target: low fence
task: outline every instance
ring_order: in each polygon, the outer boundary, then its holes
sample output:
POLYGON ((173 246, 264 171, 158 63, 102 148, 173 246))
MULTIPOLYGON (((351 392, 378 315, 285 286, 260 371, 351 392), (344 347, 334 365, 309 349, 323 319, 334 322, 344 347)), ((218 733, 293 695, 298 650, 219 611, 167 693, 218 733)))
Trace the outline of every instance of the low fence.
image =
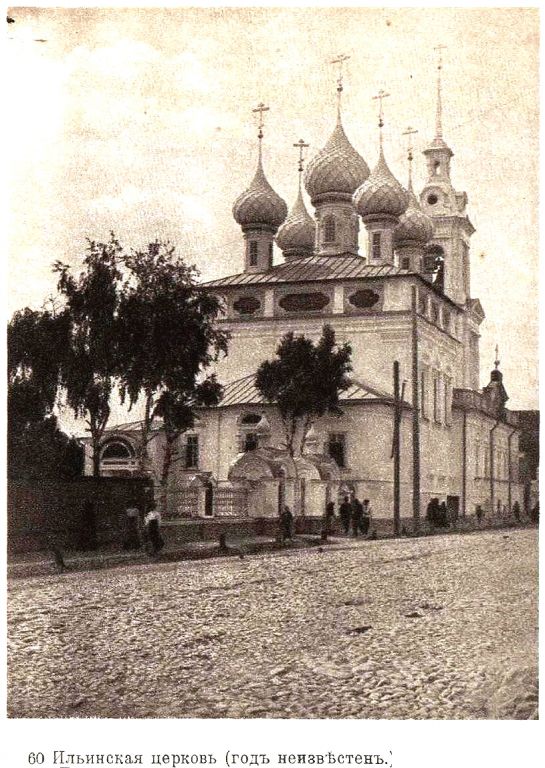
POLYGON ((87 549, 90 539, 95 539, 97 548, 115 544, 121 545, 126 534, 127 520, 126 509, 129 502, 144 507, 150 493, 149 481, 141 478, 99 478, 84 477, 74 482, 43 481, 35 484, 8 482, 8 550, 11 554, 49 549, 56 547, 71 549, 87 549), (91 516, 88 510, 91 502, 93 506, 91 516))

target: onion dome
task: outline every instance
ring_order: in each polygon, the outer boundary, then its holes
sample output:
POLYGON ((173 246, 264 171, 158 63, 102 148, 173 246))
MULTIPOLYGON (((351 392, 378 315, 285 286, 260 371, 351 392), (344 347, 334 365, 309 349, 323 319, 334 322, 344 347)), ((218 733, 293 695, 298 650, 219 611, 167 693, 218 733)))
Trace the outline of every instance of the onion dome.
POLYGON ((364 218, 368 216, 387 216, 398 217, 405 212, 409 203, 409 194, 396 179, 390 170, 385 160, 382 150, 381 150, 378 163, 368 178, 354 193, 353 202, 359 214, 364 218))
POLYGON ((285 202, 273 189, 266 178, 264 173, 260 155, 256 172, 248 189, 237 198, 233 206, 233 216, 235 220, 244 230, 255 226, 264 225, 276 231, 285 219, 287 214, 287 207, 285 202))
POLYGON ((431 218, 424 213, 421 208, 411 186, 409 189, 409 204, 404 214, 400 217, 399 222, 394 231, 394 244, 397 248, 403 245, 424 245, 433 237, 433 224, 431 218))
POLYGON ((283 252, 296 251, 313 251, 315 242, 315 222, 308 212, 302 197, 301 190, 299 187, 298 195, 295 203, 289 213, 287 218, 278 231, 276 238, 276 243, 283 252))
POLYGON ((313 203, 318 196, 328 194, 344 194, 351 195, 369 177, 369 169, 367 164, 357 151, 353 148, 345 134, 339 113, 334 131, 321 151, 317 153, 307 166, 305 177, 305 187, 310 196, 313 203))

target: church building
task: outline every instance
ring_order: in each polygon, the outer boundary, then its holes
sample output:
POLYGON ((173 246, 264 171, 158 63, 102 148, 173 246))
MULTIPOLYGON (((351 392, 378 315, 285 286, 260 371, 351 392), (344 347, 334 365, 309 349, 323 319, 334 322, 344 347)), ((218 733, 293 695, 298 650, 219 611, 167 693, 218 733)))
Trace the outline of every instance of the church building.
MULTIPOLYGON (((467 193, 456 191, 451 178, 453 152, 443 137, 439 63, 435 136, 424 151, 428 179, 419 194, 412 188, 412 130, 408 130, 408 182, 406 188, 390 171, 382 136, 384 92, 380 92, 378 159, 371 168, 350 142, 342 125, 342 72, 338 80, 336 120, 330 137, 303 169, 304 141, 299 141, 298 187, 291 210, 274 190, 265 174, 263 155, 263 104, 258 105, 259 124, 257 168, 249 186, 234 200, 233 215, 241 230, 242 271, 203 284, 202 289, 220 296, 225 310, 220 324, 231 334, 228 353, 215 370, 226 391, 219 406, 200 410, 195 428, 180 438, 166 515, 170 519, 193 517, 272 518, 287 503, 297 516, 322 517, 327 501, 337 502, 348 493, 370 501, 375 517, 391 520, 399 507, 401 519, 423 517, 430 498, 445 502, 452 515, 474 515, 477 505, 496 514, 523 500, 518 480, 519 438, 516 414, 505 407, 508 399, 497 358, 488 384, 480 389, 479 337, 485 315, 480 301, 470 293, 470 242, 474 229, 467 212, 467 193), (336 340, 352 344, 352 386, 341 397, 342 416, 327 415, 314 422, 300 455, 291 457, 283 446, 283 427, 275 406, 264 401, 255 385, 255 374, 262 361, 273 358, 280 339, 288 330, 318 340, 326 323, 335 330, 336 340), (393 362, 399 363, 399 397, 394 397, 393 362), (393 442, 399 424, 399 464, 395 467, 393 442), (274 245, 282 252, 282 263, 273 264, 274 245), (302 195, 303 183, 313 208, 309 213, 302 195)), ((104 475, 127 475, 139 473, 139 426, 132 422, 109 429, 103 441, 101 468, 104 475)), ((152 473, 160 475, 162 443, 161 436, 151 442, 152 473)), ((90 455, 85 470, 91 472, 90 455)))

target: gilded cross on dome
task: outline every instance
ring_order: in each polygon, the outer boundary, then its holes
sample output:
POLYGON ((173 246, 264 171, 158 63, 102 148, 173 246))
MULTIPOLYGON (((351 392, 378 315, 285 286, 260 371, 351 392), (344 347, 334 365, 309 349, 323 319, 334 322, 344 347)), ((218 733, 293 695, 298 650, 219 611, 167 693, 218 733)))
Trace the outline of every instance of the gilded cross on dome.
POLYGON ((402 135, 407 137, 407 154, 409 166, 408 178, 409 184, 409 188, 412 188, 412 171, 413 151, 413 147, 412 136, 418 133, 418 130, 413 128, 409 126, 406 130, 402 135))
POLYGON ((337 81, 337 91, 340 93, 343 89, 343 69, 344 63, 351 57, 345 54, 341 54, 331 61, 331 63, 339 65, 339 75, 337 81))
POLYGON ((303 160, 304 162, 303 151, 304 149, 309 147, 310 145, 304 142, 302 138, 298 142, 293 145, 294 147, 299 149, 299 157, 298 170, 300 175, 303 170, 303 160))
POLYGON ((499 355, 499 348, 497 344, 496 343, 495 350, 495 358, 494 365, 496 370, 498 369, 500 364, 499 355))
POLYGON ((263 137, 263 130, 264 124, 263 113, 271 109, 262 102, 257 105, 257 107, 253 109, 253 113, 259 113, 259 117, 258 130, 259 128, 258 138, 261 140, 263 137))
POLYGON ((379 126, 380 146, 381 152, 382 150, 383 138, 382 133, 382 129, 384 125, 383 114, 383 99, 391 95, 382 89, 380 89, 377 95, 372 97, 375 100, 379 99, 379 126))

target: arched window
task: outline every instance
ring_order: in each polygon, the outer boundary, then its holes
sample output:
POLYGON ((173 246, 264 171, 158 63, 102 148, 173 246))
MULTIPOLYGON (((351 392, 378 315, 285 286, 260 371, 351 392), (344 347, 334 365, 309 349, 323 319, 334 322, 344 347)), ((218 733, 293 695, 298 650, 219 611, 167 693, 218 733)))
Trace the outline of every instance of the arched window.
POLYGON ((329 243, 334 242, 336 238, 336 225, 335 220, 332 216, 328 216, 324 218, 324 242, 329 243))
POLYGON ((258 241, 250 241, 249 246, 249 262, 250 266, 256 266, 258 262, 258 241))
POLYGON ((443 249, 440 245, 433 244, 426 249, 426 253, 424 261, 424 272, 430 276, 433 283, 439 290, 443 291, 444 287, 444 275, 445 253, 443 249))
POLYGON ((128 460, 133 458, 134 453, 127 443, 120 441, 111 441, 105 445, 102 451, 101 459, 106 460, 128 460))

